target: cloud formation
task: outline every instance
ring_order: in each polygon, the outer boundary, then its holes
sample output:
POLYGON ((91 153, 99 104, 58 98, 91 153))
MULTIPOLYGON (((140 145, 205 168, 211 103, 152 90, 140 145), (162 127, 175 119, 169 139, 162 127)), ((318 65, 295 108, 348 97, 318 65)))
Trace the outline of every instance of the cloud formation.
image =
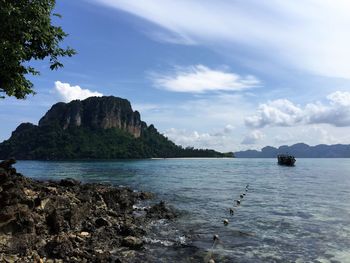
POLYGON ((248 145, 255 144, 259 141, 264 137, 264 135, 261 131, 257 130, 255 130, 246 135, 241 143, 242 144, 248 145))
POLYGON ((243 77, 235 73, 211 69, 203 65, 196 65, 184 68, 179 66, 173 73, 164 75, 158 74, 153 74, 151 76, 156 87, 175 92, 201 93, 215 91, 237 91, 258 86, 260 81, 251 75, 243 77))
POLYGON ((327 124, 339 127, 343 127, 350 126, 350 92, 337 91, 328 95, 326 104, 320 102, 307 104, 304 108, 298 105, 293 104, 291 101, 284 99, 280 99, 261 104, 259 106, 256 113, 252 116, 245 118, 245 122, 246 126, 254 128, 261 128, 267 126, 273 127, 284 126, 293 126, 303 124, 327 124))
POLYGON ((185 129, 180 129, 172 128, 167 130, 164 135, 177 144, 179 144, 185 147, 206 148, 215 149, 223 151, 228 151, 232 150, 234 143, 232 134, 234 129, 234 127, 230 125, 226 125, 223 129, 212 133, 201 133, 197 131, 189 131, 185 129))
POLYGON ((174 1, 170 0, 150 0, 146 1, 132 0, 96 0, 94 1, 129 13, 149 21, 153 32, 150 37, 156 36, 164 41, 174 43, 204 45, 221 51, 236 52, 239 47, 241 55, 243 51, 252 58, 261 62, 272 61, 284 66, 289 66, 326 76, 350 78, 350 36, 347 32, 350 27, 350 17, 347 12, 350 8, 350 2, 346 0, 333 1, 329 0, 306 0, 284 1, 275 0, 265 1, 256 0, 242 1, 219 0, 221 1, 183 0, 174 1))
POLYGON ((73 100, 77 100, 77 99, 81 100, 94 96, 99 97, 103 96, 103 94, 95 91, 91 91, 88 89, 83 89, 79 86, 72 86, 68 83, 63 83, 59 81, 55 81, 55 90, 60 97, 64 102, 69 102, 73 100))

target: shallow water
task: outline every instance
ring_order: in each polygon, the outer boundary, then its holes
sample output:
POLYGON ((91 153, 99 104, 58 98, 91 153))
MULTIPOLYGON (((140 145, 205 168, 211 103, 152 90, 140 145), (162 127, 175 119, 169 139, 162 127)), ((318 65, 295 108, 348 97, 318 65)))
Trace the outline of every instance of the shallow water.
POLYGON ((160 160, 64 162, 19 161, 16 165, 18 171, 30 177, 42 179, 59 179, 65 177, 71 177, 87 182, 106 182, 118 185, 126 185, 135 189, 156 192, 159 199, 165 200, 181 212, 181 216, 173 223, 162 221, 155 223, 149 236, 146 240, 156 262, 205 262, 212 255, 216 262, 350 262, 350 159, 298 159, 295 167, 278 166, 275 159, 160 159, 160 160), (228 210, 245 190, 247 183, 250 187, 239 207, 235 207, 235 214, 231 217, 228 210), (220 235, 220 241, 213 246, 213 234, 220 235), (223 221, 226 217, 230 223, 225 227, 223 221))

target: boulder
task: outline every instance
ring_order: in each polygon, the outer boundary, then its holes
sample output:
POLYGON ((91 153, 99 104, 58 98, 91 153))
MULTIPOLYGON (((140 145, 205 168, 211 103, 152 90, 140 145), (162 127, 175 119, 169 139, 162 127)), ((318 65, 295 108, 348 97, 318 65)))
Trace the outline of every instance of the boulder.
POLYGON ((64 178, 66 179, 62 179, 59 184, 60 185, 66 187, 71 187, 76 186, 81 184, 81 182, 77 180, 70 178, 64 178))
POLYGON ((171 209, 167 207, 166 206, 164 201, 160 201, 160 203, 153 205, 147 212, 147 217, 150 218, 161 219, 163 218, 168 219, 172 219, 176 217, 177 216, 175 212, 171 209))

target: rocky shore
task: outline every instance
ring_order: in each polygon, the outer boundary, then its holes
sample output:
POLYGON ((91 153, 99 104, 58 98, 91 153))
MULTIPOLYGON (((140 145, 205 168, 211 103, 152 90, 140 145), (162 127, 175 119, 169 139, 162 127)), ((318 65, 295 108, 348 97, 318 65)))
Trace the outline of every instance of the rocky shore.
POLYGON ((0 163, 0 262, 147 262, 147 255, 148 251, 144 249, 144 238, 147 234, 147 226, 156 219, 173 219, 177 215, 162 202, 146 208, 137 208, 137 204, 144 200, 153 198, 152 193, 131 191, 131 189, 100 184, 83 184, 73 179, 64 179, 60 181, 51 181, 45 182, 33 180, 18 173, 12 166, 16 160, 8 160, 0 163), (140 255, 145 259, 140 261, 140 255))

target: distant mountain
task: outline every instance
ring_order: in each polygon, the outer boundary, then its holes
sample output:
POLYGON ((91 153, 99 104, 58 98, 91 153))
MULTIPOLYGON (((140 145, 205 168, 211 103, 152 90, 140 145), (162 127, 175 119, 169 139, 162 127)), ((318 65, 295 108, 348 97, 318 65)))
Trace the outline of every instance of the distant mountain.
POLYGON ((12 157, 19 159, 59 160, 70 159, 105 159, 128 158, 145 158, 156 157, 160 158, 173 157, 233 157, 232 153, 225 154, 210 150, 200 150, 178 146, 159 133, 153 125, 149 126, 141 120, 140 115, 137 111, 133 111, 129 101, 125 99, 110 96, 108 97, 91 97, 81 101, 77 100, 67 103, 57 103, 40 119, 38 126, 30 123, 23 123, 18 126, 9 139, 0 144, 0 160, 12 157))
POLYGON ((335 145, 328 145, 322 144, 314 146, 310 146, 306 144, 302 143, 298 143, 291 146, 284 145, 278 148, 267 146, 261 149, 261 151, 251 150, 236 152, 234 157, 241 158, 275 158, 279 154, 284 153, 288 153, 296 157, 303 158, 350 158, 350 145, 337 144, 335 145))

